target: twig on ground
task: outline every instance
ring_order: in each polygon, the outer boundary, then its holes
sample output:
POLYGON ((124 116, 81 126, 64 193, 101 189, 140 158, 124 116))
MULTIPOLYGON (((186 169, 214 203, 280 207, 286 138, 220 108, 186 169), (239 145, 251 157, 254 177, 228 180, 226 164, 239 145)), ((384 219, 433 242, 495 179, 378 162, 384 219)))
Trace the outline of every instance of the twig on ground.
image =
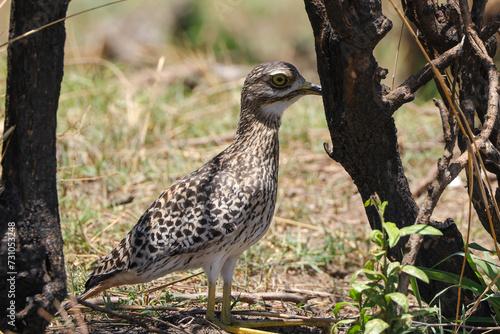
MULTIPOLYGON (((149 332, 164 334, 169 333, 154 326, 148 324, 142 321, 138 320, 131 316, 127 314, 118 312, 102 307, 93 304, 87 301, 82 300, 77 298, 78 303, 95 311, 102 312, 117 318, 123 319, 129 322, 139 326, 145 329, 149 332)), ((179 329, 175 326, 169 323, 169 325, 174 327, 177 329, 179 329)))
MULTIPOLYGON (((244 293, 233 293, 233 297, 244 303, 253 304, 266 301, 279 301, 297 303, 306 302, 311 299, 316 298, 331 298, 332 294, 321 292, 291 289, 289 288, 282 292, 244 293)), ((118 308, 123 308, 131 310, 161 310, 176 311, 185 310, 185 308, 181 308, 165 306, 119 305, 118 308)), ((172 299, 194 301, 198 301, 206 295, 204 294, 174 294, 172 299)), ((104 301, 102 297, 95 297, 86 301, 95 305, 104 305, 104 301)), ((113 304, 118 304, 124 300, 122 297, 110 297, 106 300, 113 304)), ((197 276, 197 274, 170 283, 174 283, 197 276)), ((215 298, 222 298, 222 293, 217 293, 215 298)), ((147 290, 148 293, 159 288, 152 288, 154 289, 147 290)))
POLYGON ((426 323, 417 321, 413 321, 412 324, 416 326, 424 326, 427 328, 434 327, 432 328, 447 327, 456 327, 465 329, 469 329, 481 331, 486 331, 499 330, 500 328, 500 327, 489 327, 477 326, 467 325, 456 323, 450 323, 430 324, 426 323))
POLYGON ((187 334, 189 334, 190 333, 181 328, 167 321, 162 320, 156 317, 155 317, 148 315, 142 315, 142 314, 140 315, 153 321, 155 321, 159 323, 167 326, 172 327, 181 332, 187 334))
POLYGON ((330 293, 316 291, 299 289, 294 289, 287 287, 285 287, 284 292, 291 293, 307 295, 314 297, 330 298, 335 296, 334 295, 330 293))
MULTIPOLYGON (((117 308, 122 310, 145 311, 167 311, 183 313, 191 315, 206 315, 206 310, 197 308, 193 309, 184 308, 180 307, 174 307, 159 305, 154 306, 130 305, 118 305, 117 308)), ((272 312, 260 310, 232 310, 231 314, 235 315, 256 316, 270 317, 274 318, 291 319, 321 320, 334 323, 339 321, 338 319, 324 318, 312 317, 296 315, 290 315, 276 312, 272 312)), ((97 307, 101 308, 101 307, 89 302, 92 300, 85 301, 97 307)), ((101 299, 100 303, 104 304, 101 299)), ((217 314, 221 311, 216 311, 217 314)), ((86 307, 89 306, 81 304, 86 307)), ((110 301, 113 303, 113 300, 110 301)))
MULTIPOLYGON (((297 303, 305 302, 316 297, 312 296, 299 295, 294 293, 276 292, 264 292, 262 293, 257 293, 253 294, 249 293, 233 293, 233 297, 237 299, 241 302, 251 304, 255 304, 260 302, 271 301, 279 301, 297 303)), ((180 300, 190 300, 195 301, 206 295, 204 294, 174 294, 173 297, 180 300)), ((222 293, 217 293, 215 298, 222 298, 222 293)))
MULTIPOLYGON (((64 304, 60 304, 58 300, 56 303, 55 301, 55 305, 58 310, 58 312, 64 321, 66 325, 67 326, 68 326, 71 333, 76 333, 76 328, 72 321, 71 321, 69 316, 65 308, 64 309, 64 304)), ((86 326, 84 326, 82 332, 82 334, 88 334, 88 332, 86 326)), ((81 316, 81 313, 78 309, 75 313, 78 312, 81 316)), ((80 318, 76 317, 77 321, 77 323, 79 323, 79 319, 80 318)))

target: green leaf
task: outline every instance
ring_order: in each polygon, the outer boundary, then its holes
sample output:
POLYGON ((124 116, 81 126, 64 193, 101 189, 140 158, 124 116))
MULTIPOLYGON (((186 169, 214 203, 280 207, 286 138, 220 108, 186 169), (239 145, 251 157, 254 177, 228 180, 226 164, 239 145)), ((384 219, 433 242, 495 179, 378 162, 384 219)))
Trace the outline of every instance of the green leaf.
POLYGON ((373 320, 368 321, 365 326, 365 334, 378 334, 384 332, 390 326, 386 322, 381 319, 371 319, 373 320))
MULTIPOLYGON (((429 279, 434 280, 440 281, 452 284, 458 286, 460 278, 459 275, 439 270, 422 267, 418 268, 425 272, 429 279)), ((462 280, 462 288, 468 289, 472 291, 478 295, 481 295, 484 289, 481 285, 467 278, 463 277, 462 280)))
POLYGON ((371 198, 366 201, 365 200, 364 206, 367 207, 371 205, 375 206, 381 217, 383 217, 385 212, 385 207, 386 207, 388 203, 387 201, 381 202, 373 196, 371 198))
POLYGON ((380 262, 381 262, 382 258, 387 255, 387 251, 383 250, 377 250, 373 251, 373 254, 375 261, 380 262))
POLYGON ((407 313, 406 314, 402 314, 400 319, 401 323, 402 326, 400 327, 405 328, 403 327, 409 328, 411 326, 412 322, 412 318, 413 318, 411 314, 407 313))
POLYGON ((402 308, 405 313, 408 312, 409 306, 409 302, 407 297, 403 294, 398 292, 393 292, 395 293, 390 293, 386 295, 386 299, 388 298, 397 304, 402 308))
POLYGON ((402 236, 406 236, 411 234, 432 235, 442 235, 442 232, 432 226, 420 224, 416 224, 416 225, 407 226, 400 229, 400 235, 402 236))
MULTIPOLYGON (((360 294, 365 293, 366 295, 366 291, 371 290, 375 290, 377 294, 379 289, 377 285, 370 281, 371 282, 360 282, 351 284, 352 288, 351 290, 354 290, 360 294)), ((354 296, 351 296, 351 291, 350 292, 350 296, 351 298, 354 296)), ((356 295, 353 295, 359 298, 361 298, 356 295)), ((355 301, 361 301, 359 300, 361 299, 357 300, 355 301)))
POLYGON ((470 245, 469 243, 469 248, 486 252, 488 252, 494 255, 497 255, 495 251, 487 249, 480 245, 476 243, 471 243, 470 245))
POLYGON ((432 314, 439 314, 437 313, 441 310, 437 307, 426 307, 428 308, 419 309, 412 311, 411 310, 408 314, 414 317, 426 316, 432 314))
POLYGON ((363 333, 363 332, 360 325, 355 325, 353 326, 349 329, 347 333, 350 334, 354 334, 363 333))
POLYGON ((389 276, 392 274, 399 274, 399 273, 402 269, 402 267, 398 261, 394 261, 396 262, 390 262, 387 267, 387 276, 389 276))
POLYGON ((369 261, 365 264, 363 268, 367 270, 374 270, 375 264, 376 263, 372 260, 369 261))
POLYGON ((388 236, 388 243, 390 248, 392 248, 397 244, 400 239, 401 234, 399 228, 394 223, 390 222, 382 222, 382 224, 388 236))
POLYGON ((417 282, 415 277, 411 276, 410 279, 412 290, 413 295, 416 297, 419 307, 421 308, 423 307, 422 300, 417 282))
POLYGON ((383 247, 384 242, 383 237, 383 233, 379 230, 378 230, 375 229, 370 232, 370 240, 378 246, 381 247, 383 247))
POLYGON ((335 316, 337 317, 339 312, 342 307, 347 306, 352 306, 356 307, 357 305, 355 303, 349 302, 340 302, 338 303, 337 303, 333 310, 335 316))
POLYGON ((335 328, 342 325, 349 325, 354 323, 357 322, 357 319, 344 319, 339 321, 332 327, 335 328))
POLYGON ((354 288, 352 289, 350 289, 349 294, 350 297, 356 302, 360 303, 362 299, 362 293, 356 289, 354 288))
MULTIPOLYGON (((482 273, 479 272, 477 263, 476 262, 475 258, 477 259, 476 255, 475 257, 469 250, 466 257, 467 261, 474 272, 479 281, 480 281, 481 285, 485 286, 486 284, 482 276, 482 273)), ((459 252, 462 257, 464 254, 464 252, 459 252)))
POLYGON ((422 270, 414 266, 410 265, 404 265, 402 268, 403 272, 407 273, 408 274, 421 280, 426 283, 429 283, 429 279, 425 272, 422 270))
MULTIPOLYGON (((481 267, 487 276, 492 280, 496 278, 496 277, 499 273, 499 269, 498 265, 495 264, 495 260, 493 259, 489 253, 486 252, 484 253, 486 260, 479 261, 483 264, 482 265, 481 267)), ((497 280, 497 287, 499 287, 499 283, 497 280)))
POLYGON ((350 281, 350 285, 352 285, 355 281, 357 277, 364 269, 358 269, 352 276, 350 281))
POLYGON ((369 199, 365 201, 364 206, 367 207, 371 205, 376 205, 377 202, 374 199, 370 198, 369 199))
POLYGON ((371 307, 364 307, 361 311, 359 317, 360 320, 362 324, 365 324, 373 318, 373 315, 371 314, 367 314, 367 311, 369 311, 373 308, 371 307))
POLYGON ((368 279, 376 281, 381 280, 387 281, 386 277, 381 273, 375 270, 363 269, 363 271, 362 271, 368 279))
POLYGON ((386 205, 387 207, 388 203, 387 201, 383 201, 382 203, 378 203, 377 208, 379 210, 381 218, 382 217, 384 217, 386 205))

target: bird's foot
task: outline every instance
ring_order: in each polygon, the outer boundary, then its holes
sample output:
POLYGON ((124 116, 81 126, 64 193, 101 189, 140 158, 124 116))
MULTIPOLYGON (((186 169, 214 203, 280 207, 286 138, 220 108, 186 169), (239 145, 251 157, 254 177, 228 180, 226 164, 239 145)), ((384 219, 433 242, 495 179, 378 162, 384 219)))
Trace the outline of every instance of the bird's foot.
POLYGON ((319 319, 278 319, 248 320, 240 320, 232 318, 231 325, 238 327, 252 328, 272 327, 295 326, 323 327, 327 329, 331 329, 331 322, 323 321, 319 319))
POLYGON ((222 317, 220 321, 215 315, 211 316, 207 314, 207 319, 220 328, 230 333, 245 334, 267 334, 271 333, 257 328, 270 327, 295 326, 308 326, 323 327, 330 330, 331 326, 331 322, 322 321, 319 319, 279 319, 251 320, 242 320, 231 317, 222 317))
POLYGON ((215 325, 224 330, 230 333, 241 334, 269 334, 269 332, 263 331, 257 329, 251 328, 244 326, 239 325, 236 320, 232 319, 230 319, 229 323, 224 323, 218 319, 215 315, 216 314, 208 314, 207 312, 207 319, 215 325))

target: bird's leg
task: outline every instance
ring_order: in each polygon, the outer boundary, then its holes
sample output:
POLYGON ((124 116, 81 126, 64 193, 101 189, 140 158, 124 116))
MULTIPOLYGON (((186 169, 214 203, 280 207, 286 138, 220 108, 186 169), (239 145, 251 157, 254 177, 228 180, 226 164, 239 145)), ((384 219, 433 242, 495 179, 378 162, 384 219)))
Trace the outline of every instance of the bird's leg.
MULTIPOLYGON (((252 328, 279 326, 317 326, 330 327, 330 323, 322 322, 315 319, 276 319, 272 320, 268 319, 264 320, 239 320, 231 317, 231 297, 231 287, 233 274, 238 256, 235 256, 228 259, 224 264, 221 271, 221 275, 223 280, 223 293, 221 313, 220 321, 221 325, 217 324, 218 326, 231 333, 269 333, 252 328)), ((213 291, 215 297, 215 288, 214 286, 213 291)), ((210 284, 209 286, 209 295, 210 293, 210 284)))
POLYGON ((231 324, 231 293, 231 284, 229 283, 224 282, 223 287, 223 295, 221 313, 221 322, 227 324, 231 324))
MULTIPOLYGON (((218 320, 215 314, 215 301, 216 283, 208 281, 208 293, 207 310, 206 315, 207 319, 217 326, 226 331, 230 333, 243 334, 270 334, 266 332, 249 328, 243 328, 236 326, 231 326, 229 318, 230 314, 231 292, 231 285, 229 285, 228 299, 229 303, 227 307, 227 312, 225 309, 226 307, 224 302, 225 294, 223 297, 223 301, 221 317, 223 319, 227 317, 226 322, 225 320, 221 321, 218 320)), ((224 286, 224 293, 226 289, 226 283, 224 286)))
POLYGON ((218 320, 216 319, 215 310, 215 300, 216 284, 212 282, 208 281, 208 292, 207 309, 206 316, 208 320, 213 322, 214 320, 218 320))

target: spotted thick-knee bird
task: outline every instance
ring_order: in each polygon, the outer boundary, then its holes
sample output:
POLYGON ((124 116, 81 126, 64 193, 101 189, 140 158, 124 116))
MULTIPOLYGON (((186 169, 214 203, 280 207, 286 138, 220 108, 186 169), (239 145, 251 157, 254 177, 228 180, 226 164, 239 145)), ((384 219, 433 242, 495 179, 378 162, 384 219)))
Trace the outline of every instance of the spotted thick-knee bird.
POLYGON ((215 316, 215 284, 220 274, 224 282, 222 312, 221 318, 223 325, 230 323, 230 292, 233 273, 237 259, 244 251, 263 237, 270 225, 276 204, 279 157, 279 145, 278 134, 284 110, 303 96, 309 94, 321 95, 321 88, 305 80, 293 65, 283 62, 273 62, 259 65, 249 73, 242 88, 240 117, 234 140, 227 148, 200 168, 176 182, 153 202, 126 237, 104 258, 91 274, 85 286, 86 290, 79 298, 85 299, 113 286, 147 282, 172 272, 202 267, 207 275, 209 287, 207 317, 219 323, 215 316))

